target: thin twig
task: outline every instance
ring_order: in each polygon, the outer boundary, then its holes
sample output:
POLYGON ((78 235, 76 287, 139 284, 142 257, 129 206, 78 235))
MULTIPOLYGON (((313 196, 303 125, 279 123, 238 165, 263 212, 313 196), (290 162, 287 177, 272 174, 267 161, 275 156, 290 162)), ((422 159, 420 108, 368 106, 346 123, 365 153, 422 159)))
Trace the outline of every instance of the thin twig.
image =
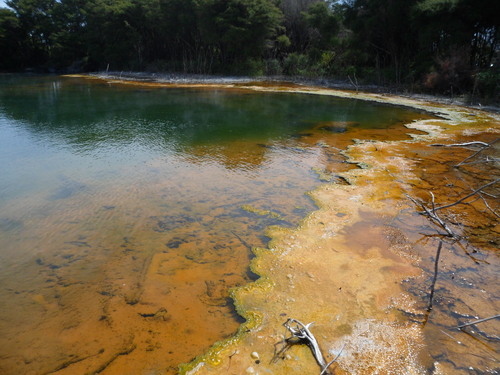
MULTIPOLYGON (((499 140, 500 140, 500 138, 497 138, 492 142, 488 144, 487 143, 485 147, 483 144, 483 148, 482 148, 473 154, 463 160, 459 163, 454 166, 454 168, 457 168, 466 163, 466 161, 467 161, 473 158, 482 152, 486 149, 490 147, 499 140)), ((479 142, 482 143, 484 142, 479 142)))
POLYGON ((332 364, 339 358, 343 351, 345 347, 345 344, 344 344, 341 349, 337 356, 331 361, 327 364, 320 374, 321 375, 325 374, 327 370, 330 366, 332 364))
MULTIPOLYGON (((449 237, 455 238, 459 238, 435 212, 436 209, 433 209, 434 212, 432 212, 426 207, 424 203, 418 201, 412 197, 407 194, 405 195, 413 202, 417 205, 421 206, 424 210, 424 212, 418 212, 421 214, 425 213, 428 217, 436 222, 447 232, 449 237)), ((432 196, 434 195, 431 192, 432 196)))
POLYGON ((500 159, 496 158, 491 158, 487 156, 484 160, 475 161, 467 162, 461 162, 460 165, 457 165, 453 167, 455 168, 459 166, 468 165, 486 164, 489 163, 496 163, 500 161, 500 159))
POLYGON ((349 74, 348 77, 348 78, 353 86, 355 87, 357 93, 359 89, 359 87, 355 73, 354 74, 355 83, 351 78, 349 74))
POLYGON ((434 274, 431 286, 429 300, 429 304, 427 310, 429 312, 432 310, 433 304, 434 290, 435 292, 435 286, 438 274, 438 265, 441 251, 443 243, 444 242, 440 241, 437 249, 434 267, 434 274))
POLYGON ((495 216, 500 218, 500 215, 491 207, 490 206, 487 201, 484 197, 481 192, 478 192, 479 197, 482 199, 485 205, 495 216))
POLYGON ((451 207, 460 203, 472 196, 479 193, 482 190, 499 182, 500 182, 500 178, 490 182, 473 191, 473 192, 469 194, 455 202, 450 204, 438 207, 437 207, 433 210, 435 211, 451 207))
POLYGON ((468 323, 463 324, 456 327, 456 328, 460 329, 468 326, 473 325, 484 322, 490 320, 500 318, 500 314, 499 314, 487 318, 475 320, 468 323))

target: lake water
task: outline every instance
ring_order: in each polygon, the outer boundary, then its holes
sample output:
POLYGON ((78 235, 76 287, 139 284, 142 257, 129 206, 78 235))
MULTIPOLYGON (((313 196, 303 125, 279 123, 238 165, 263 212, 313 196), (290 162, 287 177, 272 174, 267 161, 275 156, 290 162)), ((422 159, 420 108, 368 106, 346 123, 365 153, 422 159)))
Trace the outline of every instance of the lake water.
POLYGON ((175 373, 179 363, 188 361, 217 341, 233 334, 241 322, 228 298, 230 288, 250 282, 255 278, 248 270, 252 247, 266 245, 265 228, 271 225, 294 226, 315 206, 305 193, 324 181, 341 181, 335 174, 355 167, 346 163, 340 152, 354 139, 408 139, 403 123, 430 116, 392 106, 321 96, 287 93, 258 93, 241 89, 228 90, 213 88, 156 88, 110 84, 76 78, 0 76, 0 304, 0 374, 143 374, 175 373))

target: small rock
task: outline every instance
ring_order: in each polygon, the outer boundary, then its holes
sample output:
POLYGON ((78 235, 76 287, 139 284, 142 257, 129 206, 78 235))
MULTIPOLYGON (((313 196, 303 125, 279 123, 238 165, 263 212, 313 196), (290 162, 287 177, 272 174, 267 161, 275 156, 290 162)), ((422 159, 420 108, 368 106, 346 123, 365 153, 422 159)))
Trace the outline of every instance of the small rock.
POLYGON ((255 374, 255 372, 254 368, 250 366, 250 367, 247 368, 246 371, 247 374, 255 374))
POLYGON ((252 358, 256 360, 258 360, 260 358, 258 352, 252 352, 251 355, 252 358))

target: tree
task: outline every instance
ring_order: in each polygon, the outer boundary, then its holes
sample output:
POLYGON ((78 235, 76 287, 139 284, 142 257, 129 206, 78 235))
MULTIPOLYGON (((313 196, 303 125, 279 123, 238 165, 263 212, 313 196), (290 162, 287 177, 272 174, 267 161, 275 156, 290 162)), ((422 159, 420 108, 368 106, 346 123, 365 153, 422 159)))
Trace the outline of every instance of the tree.
POLYGON ((208 0, 201 3, 200 16, 200 27, 204 42, 212 46, 213 50, 217 51, 223 64, 230 64, 241 63, 253 58, 261 58, 266 49, 272 46, 273 41, 282 29, 283 14, 272 0, 208 0))
POLYGON ((414 55, 418 49, 417 40, 418 33, 412 21, 413 10, 418 0, 354 0, 345 6, 346 25, 353 31, 351 49, 355 51, 356 60, 355 64, 359 66, 374 67, 376 71, 378 81, 383 84, 387 79, 398 84, 410 78, 410 70, 414 55), (384 74, 386 71, 390 75, 384 74))
POLYGON ((0 60, 0 70, 16 70, 23 66, 23 54, 24 50, 23 45, 24 41, 23 32, 20 26, 20 22, 16 16, 15 12, 5 8, 0 8, 0 55, 3 57, 0 60))
POLYGON ((27 64, 32 65, 44 65, 50 60, 54 45, 54 35, 57 29, 53 16, 56 8, 60 5, 56 0, 9 0, 5 3, 13 9, 19 21, 20 27, 23 31, 26 40, 24 46, 28 52, 26 55, 27 64))
MULTIPOLYGON (((422 32, 420 38, 420 47, 417 59, 422 67, 426 87, 435 90, 453 92, 464 92, 476 89, 478 84, 489 84, 500 80, 499 67, 494 66, 495 54, 499 47, 500 33, 500 21, 497 16, 500 11, 500 5, 497 1, 487 0, 424 0, 417 5, 416 14, 418 23, 422 25, 422 32), (492 82, 482 82, 485 77, 492 82)), ((495 90, 496 84, 490 90, 495 90)))

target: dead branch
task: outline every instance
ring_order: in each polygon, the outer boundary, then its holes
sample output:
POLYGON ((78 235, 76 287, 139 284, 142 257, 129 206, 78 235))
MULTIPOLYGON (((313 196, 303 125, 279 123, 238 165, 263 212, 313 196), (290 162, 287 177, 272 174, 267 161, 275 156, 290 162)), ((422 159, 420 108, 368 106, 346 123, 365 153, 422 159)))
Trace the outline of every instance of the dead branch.
MULTIPOLYGON (((483 263, 484 264, 488 264, 490 263, 486 261, 475 257, 467 250, 467 248, 469 245, 465 246, 459 241, 458 241, 454 243, 454 245, 456 244, 474 263, 479 265, 479 264, 483 263)), ((473 248, 473 253, 477 253, 478 252, 477 250, 473 248)))
POLYGON ((355 72, 354 74, 354 82, 351 78, 349 74, 348 77, 348 78, 353 86, 355 87, 357 93, 359 90, 359 86, 357 78, 355 72))
POLYGON ((500 215, 488 204, 487 200, 486 200, 481 192, 478 192, 479 197, 483 200, 483 202, 488 209, 497 217, 500 218, 500 215))
POLYGON ((424 214, 430 218, 433 221, 439 224, 447 233, 449 237, 455 238, 459 238, 459 236, 454 233, 443 220, 439 217, 435 211, 434 202, 434 196, 432 192, 431 192, 433 208, 432 211, 427 207, 425 205, 423 202, 418 201, 412 197, 407 194, 406 195, 409 199, 417 205, 421 206, 423 208, 424 212, 419 212, 420 214, 424 214))
POLYGON ((483 160, 467 162, 465 162, 465 160, 458 165, 455 165, 454 168, 456 168, 463 165, 474 165, 481 164, 494 163, 498 163, 500 160, 499 158, 490 158, 489 156, 485 156, 487 157, 483 160))
POLYGON ((327 370, 330 366, 332 364, 339 358, 342 353, 344 348, 345 348, 345 344, 344 344, 339 352, 335 358, 327 364, 320 374, 321 375, 325 374, 327 370))
MULTIPOLYGON (((497 138, 492 142, 488 144, 487 144, 473 154, 463 160, 459 163, 454 166, 454 168, 457 168, 464 164, 469 160, 475 157, 479 154, 483 152, 485 150, 490 147, 499 140, 500 140, 500 138, 497 138)), ((484 142, 479 142, 482 143, 484 142)))
POLYGON ((437 147, 471 147, 478 146, 481 148, 473 154, 469 156, 456 165, 454 165, 454 168, 458 168, 462 165, 467 164, 466 162, 481 153, 485 150, 489 148, 498 141, 500 140, 500 138, 498 138, 491 142, 492 143, 487 143, 479 141, 468 142, 457 144, 433 144, 430 146, 437 147))
POLYGON ((451 207, 461 203, 467 199, 479 193, 484 189, 497 183, 500 182, 500 178, 490 182, 482 186, 475 190, 471 193, 463 197, 457 201, 453 203, 446 205, 433 208, 433 211, 435 211, 451 207))
POLYGON ((293 340, 298 340, 299 342, 303 342, 307 344, 311 350, 318 364, 321 368, 321 375, 325 374, 330 365, 334 363, 340 355, 343 349, 341 351, 333 360, 328 363, 327 364, 325 360, 318 343, 315 337, 311 332, 309 328, 313 323, 310 323, 306 325, 295 319, 290 318, 283 324, 292 335, 291 337, 286 339, 287 342, 291 342, 293 340))
POLYGON ((434 267, 434 274, 431 286, 429 300, 429 304, 427 310, 429 313, 432 309, 433 305, 433 300, 435 288, 435 286, 438 274, 438 265, 441 251, 443 243, 444 242, 440 241, 436 252, 436 255, 434 267))
POLYGON ((252 251, 252 246, 249 244, 240 236, 234 231, 231 230, 230 232, 246 247, 251 251, 252 251))
POLYGON ((461 329, 468 326, 473 325, 484 322, 490 320, 500 318, 500 314, 499 314, 487 318, 475 320, 468 323, 463 324, 456 327, 456 328, 461 329))
POLYGON ((489 144, 484 142, 478 141, 472 141, 474 142, 469 142, 457 144, 432 144, 429 146, 436 147, 464 147, 477 146, 488 147, 491 145, 489 144))

